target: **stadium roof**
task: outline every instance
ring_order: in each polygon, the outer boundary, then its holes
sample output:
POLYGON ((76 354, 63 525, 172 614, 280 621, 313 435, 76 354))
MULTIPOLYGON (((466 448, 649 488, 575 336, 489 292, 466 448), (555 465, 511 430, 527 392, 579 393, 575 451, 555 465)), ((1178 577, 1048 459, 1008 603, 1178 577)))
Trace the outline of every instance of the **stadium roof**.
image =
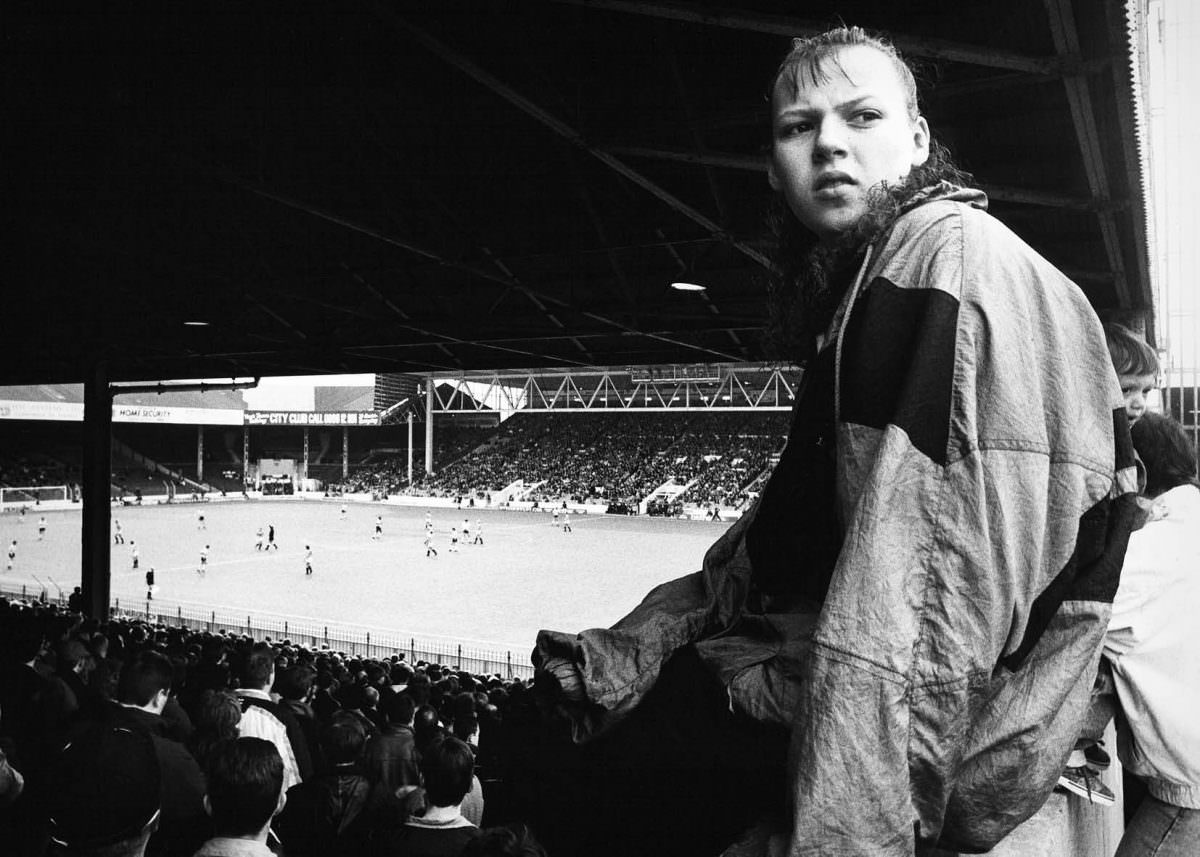
POLYGON ((767 205, 765 85, 791 36, 843 21, 889 31, 900 48, 924 66, 925 111, 935 132, 989 191, 994 212, 1082 285, 1097 308, 1137 313, 1152 305, 1123 0, 814 0, 810 2, 624 2, 617 0, 494 2, 272 4, 246 3, 96 7, 25 2, 6 14, 3 148, 6 251, 0 261, 0 384, 82 381, 102 359, 112 380, 358 372, 436 372, 534 366, 559 367, 758 360, 764 309, 762 222, 767 205), (705 284, 706 292, 675 292, 668 284, 682 278, 705 284))
MULTIPOLYGON (((241 390, 217 390, 203 392, 170 390, 160 393, 123 393, 118 396, 118 402, 123 405, 143 405, 170 408, 182 408, 232 410, 244 410, 246 406, 241 390)), ((86 398, 83 384, 43 384, 6 387, 0 386, 0 400, 57 403, 82 404, 86 398)))

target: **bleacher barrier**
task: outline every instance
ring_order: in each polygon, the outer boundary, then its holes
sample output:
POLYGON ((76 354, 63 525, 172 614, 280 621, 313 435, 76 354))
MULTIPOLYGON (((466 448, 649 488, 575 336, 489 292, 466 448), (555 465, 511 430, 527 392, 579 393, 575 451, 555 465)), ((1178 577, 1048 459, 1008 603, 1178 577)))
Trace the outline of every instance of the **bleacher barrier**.
MULTIPOLYGON (((234 615, 183 603, 154 600, 123 601, 115 598, 109 607, 112 618, 138 620, 211 632, 230 632, 278 642, 289 640, 295 644, 344 652, 356 657, 387 658, 401 653, 410 664, 423 660, 482 675, 498 674, 506 678, 531 678, 534 672, 528 650, 520 651, 489 649, 451 640, 433 641, 402 633, 346 627, 309 620, 252 613, 234 615)), ((31 601, 50 601, 66 607, 66 592, 51 593, 25 586, 0 585, 0 595, 31 601)))

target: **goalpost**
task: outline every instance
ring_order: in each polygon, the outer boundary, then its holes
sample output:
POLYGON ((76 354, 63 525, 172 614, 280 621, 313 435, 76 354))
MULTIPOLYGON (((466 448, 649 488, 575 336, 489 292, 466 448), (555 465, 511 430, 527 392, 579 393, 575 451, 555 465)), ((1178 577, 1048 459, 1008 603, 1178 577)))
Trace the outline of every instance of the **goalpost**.
POLYGON ((18 510, 21 506, 32 507, 49 502, 57 501, 64 502, 71 499, 71 491, 67 485, 45 485, 41 486, 17 487, 0 487, 0 506, 5 512, 18 510))

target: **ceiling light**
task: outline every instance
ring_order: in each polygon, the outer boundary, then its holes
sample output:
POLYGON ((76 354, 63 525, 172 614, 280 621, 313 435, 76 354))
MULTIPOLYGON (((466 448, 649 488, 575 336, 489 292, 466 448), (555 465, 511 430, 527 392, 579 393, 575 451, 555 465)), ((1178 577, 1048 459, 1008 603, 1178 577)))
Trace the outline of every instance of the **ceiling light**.
POLYGON ((206 321, 196 320, 183 321, 183 326, 198 327, 205 327, 209 326, 209 322, 206 321))
POLYGON ((706 286, 694 283, 686 282, 672 282, 670 288, 681 291, 688 291, 695 292, 706 291, 706 286))

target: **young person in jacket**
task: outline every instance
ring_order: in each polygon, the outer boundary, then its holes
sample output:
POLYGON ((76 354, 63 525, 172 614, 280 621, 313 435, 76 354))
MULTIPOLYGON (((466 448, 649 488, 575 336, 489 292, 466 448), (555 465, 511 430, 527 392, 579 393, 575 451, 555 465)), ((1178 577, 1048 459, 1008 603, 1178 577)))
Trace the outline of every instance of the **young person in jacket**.
MULTIPOLYGON (((779 193, 777 277, 773 294, 774 334, 805 369, 786 450, 759 502, 706 555, 702 572, 661 585, 612 629, 539 634, 535 657, 543 690, 569 718, 576 740, 594 737, 616 758, 623 735, 673 722, 646 710, 671 704, 662 684, 698 694, 707 680, 717 686, 708 694, 731 715, 788 730, 786 828, 771 846, 790 855, 908 855, 935 845, 951 851, 985 852, 1041 806, 1062 771, 1087 704, 1129 530, 1136 516, 1134 468, 1120 391, 1096 315, 1076 285, 986 212, 986 198, 951 164, 921 115, 912 74, 890 44, 852 27, 795 42, 771 86, 770 185, 779 193)), ((641 777, 668 781, 680 764, 647 755, 641 777)), ((763 771, 713 766, 726 779, 759 783, 763 771)), ((695 777, 674 777, 692 798, 703 799, 695 777)), ((760 736, 750 741, 767 759, 778 745, 760 736)), ((745 725, 726 720, 711 740, 745 725)))
POLYGON ((1156 502, 1150 522, 1131 537, 1104 644, 1105 657, 1110 661, 1122 716, 1118 721, 1118 752, 1126 770, 1145 780, 1149 794, 1138 808, 1121 841, 1116 857, 1178 857, 1200 854, 1200 684, 1200 643, 1195 632, 1195 618, 1200 612, 1200 490, 1194 446, 1185 428, 1169 417, 1146 412, 1132 429, 1133 441, 1147 471, 1146 495, 1156 502))

